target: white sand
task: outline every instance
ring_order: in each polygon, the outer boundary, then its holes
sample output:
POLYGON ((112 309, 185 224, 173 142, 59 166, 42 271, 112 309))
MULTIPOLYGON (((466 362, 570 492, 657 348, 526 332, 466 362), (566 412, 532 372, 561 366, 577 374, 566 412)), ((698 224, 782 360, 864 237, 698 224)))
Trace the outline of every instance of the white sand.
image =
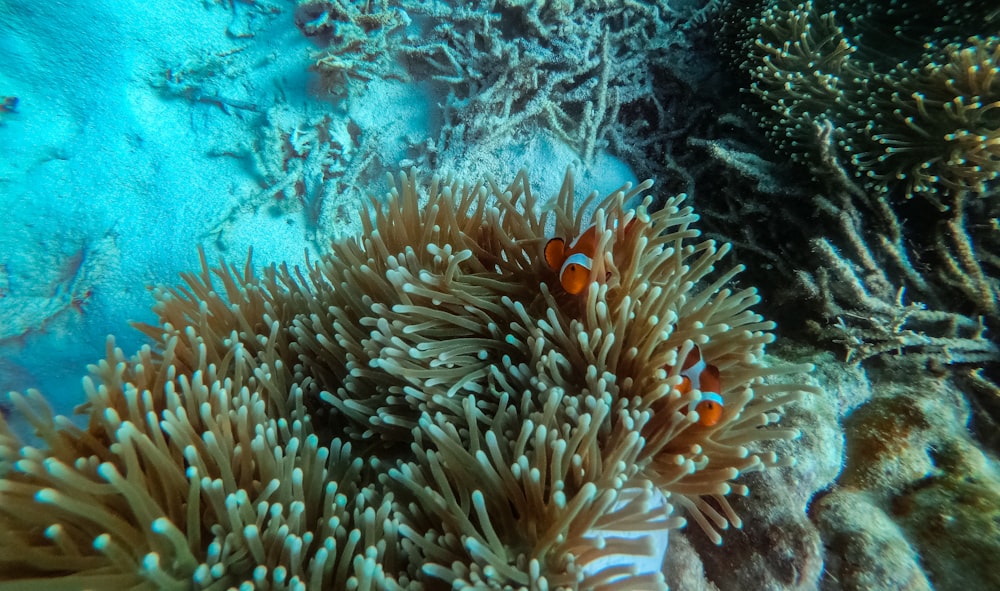
MULTIPOLYGON (((290 1, 270 1, 279 12, 269 14, 266 3, 114 0, 62 3, 0 0, 0 95, 19 97, 18 112, 0 117, 0 383, 0 391, 39 387, 63 414, 83 399, 79 384, 86 365, 103 358, 106 334, 114 334, 127 353, 144 342, 128 321, 153 321, 149 285, 177 283, 177 272, 197 269, 197 245, 202 244, 213 262, 221 255, 240 264, 251 245, 257 265, 283 260, 296 263, 318 242, 303 203, 276 200, 262 185, 270 184, 253 153, 267 150, 267 128, 308 127, 328 113, 343 130, 348 117, 375 141, 381 161, 388 167, 406 158, 404 138, 437 137, 429 111, 442 101, 418 85, 375 81, 344 110, 318 90, 314 76, 307 72, 311 44, 294 25, 290 1), (175 96, 164 89, 166 69, 187 70, 181 82, 200 84, 201 95, 175 96)), ((528 167, 537 194, 553 196, 568 165, 579 164, 572 150, 543 138, 480 153, 474 147, 448 166, 467 175, 489 174, 506 183, 520 167, 528 167)), ((631 170, 611 157, 598 156, 593 167, 578 176, 578 190, 607 192, 632 179, 631 170)), ((356 224, 356 190, 324 206, 323 212, 346 211, 343 222, 356 224)), ((353 231, 328 223, 335 235, 353 231)))

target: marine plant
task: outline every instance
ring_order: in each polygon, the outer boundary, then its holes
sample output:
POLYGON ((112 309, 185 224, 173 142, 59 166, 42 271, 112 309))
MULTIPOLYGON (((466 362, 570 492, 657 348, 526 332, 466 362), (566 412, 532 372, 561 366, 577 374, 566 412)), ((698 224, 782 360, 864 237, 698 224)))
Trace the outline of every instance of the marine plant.
POLYGON ((86 427, 52 414, 40 393, 10 394, 11 404, 35 431, 35 439, 16 433, 6 418, 0 419, 0 589, 434 589, 438 588, 663 589, 661 565, 669 531, 684 523, 675 506, 718 544, 723 529, 741 524, 727 497, 747 493, 742 474, 782 465, 765 441, 796 434, 777 426, 782 408, 812 389, 777 377, 808 368, 770 364, 763 356, 774 325, 750 309, 759 300, 756 289, 731 286, 741 266, 717 270, 729 247, 697 238, 696 215, 675 196, 651 212, 648 182, 578 204, 570 173, 554 203, 539 203, 522 172, 508 187, 436 177, 428 182, 400 174, 385 202, 372 198, 360 235, 336 240, 327 254, 301 268, 210 267, 203 253, 201 272, 183 274, 183 285, 155 290, 157 323, 138 325, 152 342, 129 357, 108 339, 107 354, 84 379, 86 427), (579 295, 565 293, 541 254, 551 232, 569 240, 593 225, 596 241, 589 287, 579 295), (695 409, 703 392, 685 386, 684 361, 696 347, 719 374, 724 409, 716 424, 704 425, 695 409))

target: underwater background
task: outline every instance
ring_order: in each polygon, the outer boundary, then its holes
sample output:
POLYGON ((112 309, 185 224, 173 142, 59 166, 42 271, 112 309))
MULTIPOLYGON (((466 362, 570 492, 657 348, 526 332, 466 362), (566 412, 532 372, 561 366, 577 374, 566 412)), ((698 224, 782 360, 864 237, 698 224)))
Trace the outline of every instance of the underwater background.
MULTIPOLYGON (((578 201, 591 191, 608 196, 625 184, 653 178, 651 214, 683 192, 703 238, 731 246, 725 262, 745 267, 729 287, 758 289, 753 312, 777 323, 766 363, 814 370, 762 376, 766 384, 804 383, 794 401, 780 406, 782 435, 750 451, 780 456, 763 470, 739 468, 733 495, 714 522, 723 543, 693 524, 670 532, 659 581, 630 583, 628 576, 559 588, 676 589, 1000 589, 1000 471, 1000 347, 1000 5, 993 1, 822 0, 681 0, 645 2, 203 0, 0 2, 0 392, 41 391, 55 413, 89 424, 74 408, 87 400, 80 379, 108 353, 107 335, 128 357, 156 339, 130 325, 164 320, 153 308, 156 287, 180 285, 180 274, 223 259, 241 269, 250 249, 257 273, 272 264, 304 265, 328 254, 330 242, 369 232, 358 213, 395 186, 392 178, 407 170, 505 186, 526 170, 533 195, 544 203, 558 195, 568 168, 573 170, 578 201)), ((6 423, 0 493, 15 491, 15 441, 38 444, 14 397, 0 401, 6 423)), ((18 579, 41 576, 28 559, 0 559, 0 589, 18 589, 18 579)), ((297 588, 274 576, 247 588, 297 588)), ((0 548, 14 547, 16 537, 0 531, 0 548)), ((141 588, 173 588, 149 576, 141 588)))

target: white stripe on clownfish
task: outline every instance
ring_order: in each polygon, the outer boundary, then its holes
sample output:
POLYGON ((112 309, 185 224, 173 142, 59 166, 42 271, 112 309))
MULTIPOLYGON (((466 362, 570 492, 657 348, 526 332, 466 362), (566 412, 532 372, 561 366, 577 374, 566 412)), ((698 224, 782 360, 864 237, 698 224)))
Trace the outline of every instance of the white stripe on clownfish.
POLYGON ((680 373, 683 382, 676 388, 684 395, 695 389, 701 391, 701 398, 690 403, 688 412, 695 411, 699 414, 698 425, 709 427, 716 425, 721 419, 724 407, 724 401, 721 395, 721 384, 720 373, 717 367, 705 362, 699 345, 694 345, 687 355, 680 373))
MULTIPOLYGON (((598 238, 597 225, 592 225, 573 239, 568 246, 563 238, 557 237, 550 239, 546 244, 544 251, 544 259, 552 271, 557 271, 561 286, 568 294, 577 295, 582 293, 590 282, 590 277, 595 261, 598 238)), ((625 227, 626 233, 632 226, 636 218, 632 217, 625 227)), ((617 220, 613 220, 612 229, 617 229, 618 224, 617 220)), ((605 282, 610 275, 609 271, 604 278, 605 282)))

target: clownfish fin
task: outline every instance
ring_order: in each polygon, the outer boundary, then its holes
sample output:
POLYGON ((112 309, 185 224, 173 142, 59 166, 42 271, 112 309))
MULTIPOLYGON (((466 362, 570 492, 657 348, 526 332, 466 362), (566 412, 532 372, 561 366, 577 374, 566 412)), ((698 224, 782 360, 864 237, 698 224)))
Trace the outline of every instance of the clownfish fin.
POLYGON ((544 251, 544 257, 546 262, 551 270, 557 271, 562 268, 565 257, 565 243, 563 239, 557 237, 549 240, 546 245, 544 251))
MULTIPOLYGON (((696 344, 689 352, 682 365, 679 373, 683 381, 681 385, 677 388, 683 394, 688 393, 697 382, 699 389, 701 389, 700 383, 701 368, 695 367, 702 361, 700 348, 696 344)), ((664 365, 663 369, 669 374, 673 367, 669 365, 664 365)))
POLYGON ((628 236, 635 231, 636 227, 636 223, 638 219, 637 217, 633 217, 625 226, 623 230, 623 235, 628 236))

